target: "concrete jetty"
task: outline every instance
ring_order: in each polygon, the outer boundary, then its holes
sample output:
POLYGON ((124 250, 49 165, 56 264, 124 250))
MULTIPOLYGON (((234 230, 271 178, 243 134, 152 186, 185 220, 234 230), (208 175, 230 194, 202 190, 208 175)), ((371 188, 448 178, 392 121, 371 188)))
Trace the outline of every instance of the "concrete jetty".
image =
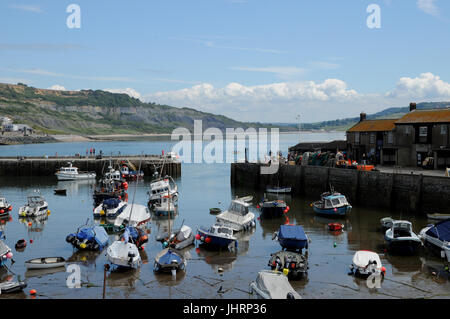
POLYGON ((288 165, 280 165, 278 172, 272 175, 260 175, 260 167, 264 164, 248 163, 232 163, 231 168, 231 186, 236 187, 247 187, 258 190, 265 190, 268 185, 292 186, 294 194, 305 196, 313 200, 318 199, 322 193, 328 190, 330 183, 336 191, 345 194, 353 205, 357 205, 391 210, 395 213, 410 212, 419 214, 442 213, 450 213, 450 177, 429 176, 416 174, 388 173, 376 171, 371 172, 348 169, 314 166, 288 165))
POLYGON ((164 161, 163 171, 163 175, 169 175, 176 178, 181 176, 181 163, 158 155, 129 155, 127 156, 110 156, 101 158, 89 157, 57 156, 59 157, 0 157, 0 176, 49 176, 54 175, 57 170, 61 167, 67 166, 68 162, 70 162, 81 171, 94 171, 100 176, 107 168, 110 162, 114 165, 121 161, 130 162, 138 169, 141 161, 141 168, 145 176, 152 176, 156 168, 160 170, 161 166, 164 161))

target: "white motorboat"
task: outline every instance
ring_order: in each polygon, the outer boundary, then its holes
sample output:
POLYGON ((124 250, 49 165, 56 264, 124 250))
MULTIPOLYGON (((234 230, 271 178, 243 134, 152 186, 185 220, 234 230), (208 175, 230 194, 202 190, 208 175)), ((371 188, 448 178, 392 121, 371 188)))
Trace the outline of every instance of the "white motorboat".
POLYGON ((168 217, 173 218, 177 215, 178 211, 176 205, 172 203, 171 199, 168 195, 161 197, 161 202, 158 202, 154 204, 153 209, 155 216, 160 217, 168 217))
POLYGON ((281 187, 277 186, 275 187, 267 187, 266 190, 267 193, 286 194, 287 194, 291 193, 292 189, 291 187, 281 187))
POLYGON ((7 216, 9 216, 9 213, 12 209, 12 205, 11 205, 7 202, 6 198, 2 197, 0 197, 0 218, 7 216))
POLYGON ((437 255, 447 259, 448 262, 450 262, 450 220, 445 220, 433 225, 429 225, 420 231, 419 236, 424 243, 424 245, 437 255))
POLYGON ((354 256, 352 264, 349 269, 356 275, 366 277, 377 273, 384 274, 385 270, 382 265, 381 260, 378 254, 370 251, 363 250, 361 251, 357 251, 354 256))
POLYGON ((95 208, 93 213, 95 218, 96 217, 105 217, 109 219, 114 219, 119 215, 121 214, 128 204, 128 203, 117 198, 108 198, 110 199, 105 199, 100 205, 95 208))
POLYGON ((387 244, 390 251, 398 251, 414 253, 417 249, 422 243, 420 239, 413 231, 411 222, 399 220, 392 221, 392 227, 387 230, 385 234, 385 240, 387 244))
POLYGON ((236 199, 231 202, 229 209, 216 216, 216 222, 223 225, 231 228, 235 231, 247 230, 256 226, 255 220, 255 216, 249 209, 250 204, 240 199, 236 199))
POLYGON ((381 226, 384 231, 391 228, 394 220, 390 217, 385 217, 380 220, 380 222, 381 226))
POLYGON ((282 273, 283 272, 275 271, 264 270, 259 272, 256 280, 250 284, 252 291, 256 293, 260 298, 265 299, 302 299, 300 295, 293 289, 288 280, 287 276, 282 273))
POLYGON ((428 219, 433 220, 445 220, 450 219, 450 214, 441 214, 435 213, 437 214, 427 214, 428 219))
POLYGON ((26 261, 25 260, 25 265, 27 269, 41 269, 56 268, 65 266, 66 262, 66 260, 62 257, 45 257, 41 258, 37 258, 26 261))
POLYGON ((104 175, 103 179, 105 180, 122 181, 122 176, 120 171, 119 170, 115 170, 110 164, 107 171, 104 175))
POLYGON ((178 189, 176 184, 172 177, 168 176, 164 178, 159 178, 155 180, 150 184, 150 188, 148 192, 149 197, 148 206, 152 206, 157 203, 160 203, 163 197, 169 195, 172 199, 172 203, 176 203, 178 196, 178 189))
POLYGON ((0 283, 0 294, 4 294, 21 292, 23 289, 27 287, 27 286, 26 282, 21 281, 19 282, 8 281, 0 283))
POLYGON ((116 218, 114 222, 114 228, 118 228, 122 225, 127 226, 138 227, 148 222, 151 218, 150 211, 146 206, 138 204, 128 204, 124 209, 116 218))
POLYGON ((56 175, 58 180, 63 181, 74 180, 95 179, 96 177, 96 173, 94 172, 88 172, 78 171, 78 167, 73 167, 71 162, 69 162, 67 167, 62 167, 54 174, 56 175))
POLYGON ((19 216, 22 217, 34 217, 39 216, 46 215, 49 213, 48 208, 48 204, 44 198, 42 196, 38 195, 33 195, 35 196, 29 196, 27 199, 27 204, 19 208, 19 216))
POLYGON ((128 268, 138 268, 141 262, 141 258, 137 247, 135 244, 128 242, 128 239, 123 241, 116 241, 107 248, 107 258, 110 263, 119 267, 128 268))

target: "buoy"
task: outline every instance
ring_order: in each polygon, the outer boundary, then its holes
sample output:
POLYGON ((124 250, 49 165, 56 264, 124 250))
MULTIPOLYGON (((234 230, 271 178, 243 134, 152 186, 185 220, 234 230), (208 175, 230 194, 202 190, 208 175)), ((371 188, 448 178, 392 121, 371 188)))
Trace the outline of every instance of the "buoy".
POLYGON ((337 247, 337 243, 335 241, 333 246, 334 246, 335 249, 337 247))
POLYGON ((12 259, 13 256, 12 252, 8 252, 6 255, 6 256, 8 259, 12 259))
POLYGON ((28 226, 32 227, 30 226, 32 226, 32 222, 28 222, 28 226))
POLYGON ((81 243, 80 246, 80 248, 85 249, 86 248, 86 244, 85 243, 81 243))
POLYGON ((38 292, 34 289, 32 289, 28 292, 32 295, 34 295, 38 292))
POLYGON ((381 269, 382 273, 385 274, 386 272, 386 268, 383 266, 381 269))
POLYGON ((33 239, 31 239, 29 240, 30 244, 33 243, 33 239))
POLYGON ((101 210, 100 213, 100 215, 105 215, 105 211, 103 210, 101 210))
POLYGON ((222 267, 219 267, 218 270, 218 272, 223 272, 224 271, 222 267))
POLYGON ((206 243, 210 243, 211 242, 211 238, 210 237, 206 237, 205 241, 206 243))
POLYGON ((8 209, 10 212, 12 210, 12 206, 11 205, 8 209))
POLYGON ((283 270, 283 274, 287 276, 289 273, 289 269, 285 268, 283 270))
POLYGON ((198 233, 195 237, 196 240, 200 240, 201 237, 198 233))
POLYGON ((5 212, 2 208, 0 211, 0 214, 3 214, 5 212))

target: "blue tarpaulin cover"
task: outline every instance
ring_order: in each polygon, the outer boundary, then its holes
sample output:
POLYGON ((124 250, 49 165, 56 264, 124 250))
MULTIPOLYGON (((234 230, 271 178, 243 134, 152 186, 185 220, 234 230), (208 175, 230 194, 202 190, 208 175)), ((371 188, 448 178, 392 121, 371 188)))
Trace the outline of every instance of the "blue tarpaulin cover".
POLYGON ((295 225, 281 225, 279 230, 278 237, 282 239, 292 239, 302 241, 307 241, 307 237, 302 227, 303 226, 295 225))
POLYGON ((104 228, 99 226, 94 226, 96 227, 83 228, 79 231, 77 235, 76 235, 78 239, 83 240, 85 239, 90 240, 94 239, 101 248, 101 249, 107 245, 108 241, 108 236, 105 229, 104 228))
POLYGON ((181 263, 182 261, 179 255, 176 254, 169 250, 168 250, 166 254, 162 255, 159 259, 159 264, 164 265, 169 265, 174 261, 177 263, 181 263))
POLYGON ((442 241, 450 241, 450 220, 445 220, 443 221, 438 223, 433 227, 429 229, 426 233, 428 235, 439 239, 442 241))
POLYGON ((122 200, 115 198, 111 198, 103 201, 103 205, 107 207, 106 208, 110 209, 112 208, 116 208, 122 200))

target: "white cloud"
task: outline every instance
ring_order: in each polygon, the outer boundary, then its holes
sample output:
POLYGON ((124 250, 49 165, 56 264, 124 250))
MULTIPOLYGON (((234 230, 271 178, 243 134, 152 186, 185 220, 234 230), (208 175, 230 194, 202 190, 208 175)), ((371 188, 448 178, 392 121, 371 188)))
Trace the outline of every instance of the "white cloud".
POLYGON ((408 97, 414 99, 429 99, 450 98, 450 83, 442 81, 440 77, 431 73, 423 73, 418 77, 414 78, 406 77, 402 77, 397 84, 394 90, 385 94, 389 97, 400 98, 404 97, 408 97))
POLYGON ((24 11, 32 12, 37 13, 43 13, 43 11, 39 6, 27 5, 10 5, 10 8, 18 9, 24 11))
POLYGON ((126 88, 122 89, 118 88, 120 89, 104 89, 104 91, 107 91, 113 93, 121 93, 129 95, 129 96, 134 98, 139 99, 141 98, 141 94, 135 90, 131 88, 126 88))
POLYGON ((66 88, 63 86, 56 84, 52 86, 47 89, 52 90, 66 91, 66 88))
POLYGON ((422 11, 428 14, 435 16, 439 16, 440 14, 439 10, 435 3, 438 0, 417 0, 417 7, 422 11))

